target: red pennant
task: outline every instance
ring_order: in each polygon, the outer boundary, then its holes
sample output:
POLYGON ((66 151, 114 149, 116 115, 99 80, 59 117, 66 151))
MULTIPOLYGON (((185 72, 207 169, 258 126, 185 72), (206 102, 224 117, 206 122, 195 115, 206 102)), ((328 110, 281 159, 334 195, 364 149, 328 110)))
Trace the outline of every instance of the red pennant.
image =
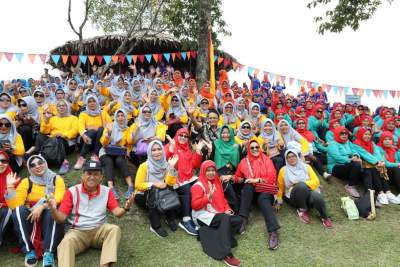
POLYGON ((118 63, 119 55, 113 55, 111 58, 114 63, 117 64, 118 63))
POLYGON ((79 56, 77 55, 71 55, 70 57, 73 65, 76 65, 78 61, 79 56))
POLYGON ((176 54, 175 53, 171 53, 173 63, 175 60, 176 54))
POLYGON ((197 54, 197 52, 195 51, 191 51, 190 53, 192 58, 196 58, 197 54))
POLYGON ((311 81, 307 81, 306 83, 308 88, 311 89, 312 85, 312 82, 311 81))
POLYGON ((353 94, 356 95, 357 95, 357 94, 359 90, 358 88, 352 88, 353 94))
POLYGON ((397 98, 400 98, 400 90, 398 91, 397 92, 397 98))
POLYGON ((70 56, 67 55, 61 55, 63 64, 66 65, 68 61, 68 57, 70 56))
POLYGON ((36 58, 36 54, 28 54, 28 58, 29 58, 31 63, 33 64, 36 58))
POLYGON ((125 63, 126 55, 121 55, 120 54, 119 59, 122 65, 123 64, 125 63))
POLYGON ((0 62, 3 56, 3 52, 0 52, 0 62))
POLYGON ((176 52, 178 53, 175 53, 178 58, 181 59, 182 59, 181 52, 176 52))
POLYGON ((218 57, 217 61, 217 65, 219 65, 224 59, 222 57, 218 57))
POLYGON ((154 54, 152 55, 156 63, 157 61, 158 63, 159 55, 158 54, 154 54))
POLYGON ((379 95, 379 90, 373 90, 373 93, 375 97, 378 97, 379 95))
POLYGON ((189 51, 187 52, 186 53, 188 60, 190 59, 191 55, 191 53, 189 51))
POLYGON ((289 85, 292 85, 295 79, 291 77, 289 79, 289 85))
POLYGON ((14 53, 10 53, 6 52, 4 54, 6 58, 8 61, 9 63, 11 61, 14 55, 14 53))
POLYGON ((236 71, 239 65, 237 62, 232 62, 232 66, 234 71, 236 71))
POLYGON ((363 96, 365 91, 363 90, 365 89, 359 89, 358 95, 361 96, 363 96))
POLYGON ((284 83, 285 83, 286 79, 286 76, 281 76, 281 82, 284 83))
POLYGON ((132 57, 134 65, 135 64, 136 64, 138 56, 137 55, 133 55, 132 57))
POLYGON ((330 85, 326 85, 327 92, 329 93, 331 90, 332 86, 330 85))
POLYGON ((224 68, 227 68, 231 63, 231 61, 230 60, 225 58, 224 61, 224 68))
POLYGON ((392 97, 393 99, 396 95, 396 91, 394 90, 390 90, 390 92, 389 90, 390 94, 392 97))
POLYGON ((45 54, 39 54, 39 58, 40 58, 43 64, 47 63, 46 62, 47 56, 49 55, 45 54))
POLYGON ((95 56, 93 55, 89 55, 88 58, 91 65, 93 65, 94 64, 95 56))
POLYGON ((379 90, 378 93, 379 97, 382 98, 384 92, 382 91, 384 90, 379 90))
POLYGON ((103 60, 103 56, 101 55, 96 55, 96 59, 99 64, 102 64, 103 60))
POLYGON ((139 62, 140 61, 143 65, 144 61, 145 56, 143 55, 138 55, 139 62))

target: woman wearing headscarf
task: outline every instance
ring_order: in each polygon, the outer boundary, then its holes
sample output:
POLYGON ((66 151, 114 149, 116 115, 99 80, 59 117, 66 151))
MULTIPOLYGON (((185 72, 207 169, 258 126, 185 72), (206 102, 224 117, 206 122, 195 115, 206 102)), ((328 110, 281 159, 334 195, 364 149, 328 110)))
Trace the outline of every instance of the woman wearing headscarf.
POLYGON ((103 133, 104 128, 113 122, 107 112, 101 110, 101 107, 98 99, 95 95, 91 95, 86 98, 85 107, 86 105, 86 110, 80 113, 78 120, 79 126, 79 133, 81 137, 81 142, 82 146, 79 157, 74 167, 75 170, 80 170, 85 162, 86 160, 86 156, 91 152, 93 152, 92 158, 99 161, 98 154, 101 147, 100 139, 103 133))
POLYGON ((194 224, 191 218, 191 195, 190 190, 192 185, 198 177, 194 176, 195 172, 200 166, 202 159, 202 145, 200 142, 196 147, 196 152, 192 152, 189 142, 189 131, 185 128, 181 128, 176 133, 174 139, 169 138, 169 142, 165 147, 167 159, 177 155, 178 159, 178 163, 176 167, 178 174, 176 188, 176 190, 180 198, 181 204, 182 221, 178 225, 189 234, 192 235, 198 235, 194 224))
POLYGON ((118 100, 123 94, 125 90, 124 83, 124 78, 121 76, 120 75, 117 79, 117 81, 110 87, 109 92, 109 97, 114 100, 118 100))
POLYGON ((365 191, 369 189, 377 191, 377 200, 378 204, 385 205, 395 202, 396 198, 390 191, 389 185, 387 181, 382 177, 381 178, 382 169, 385 165, 384 158, 380 151, 372 140, 372 134, 370 130, 364 128, 360 128, 357 132, 356 139, 353 143, 353 148, 361 157, 364 170, 363 173, 363 179, 365 191))
MULTIPOLYGON (((147 199, 149 198, 149 194, 154 193, 154 189, 163 189, 169 186, 173 186, 176 182, 177 173, 175 169, 175 166, 178 160, 178 156, 173 156, 167 161, 162 143, 158 140, 155 140, 149 143, 148 149, 147 160, 140 165, 137 171, 135 181, 135 191, 136 189, 135 202, 142 207, 148 209, 150 224, 150 231, 161 237, 165 237, 169 235, 161 225, 161 215, 155 206, 148 205, 147 199)), ((177 231, 177 226, 175 211, 169 211, 165 214, 169 226, 172 231, 177 231)))
POLYGON ((165 113, 165 109, 162 104, 161 101, 160 97, 155 89, 152 89, 149 94, 149 98, 147 102, 147 105, 151 108, 153 115, 154 113, 155 118, 157 121, 161 121, 163 118, 165 113))
POLYGON ((318 104, 314 106, 313 113, 308 118, 308 130, 310 130, 315 136, 316 137, 324 140, 325 136, 326 130, 329 126, 327 122, 325 120, 324 114, 324 110, 325 110, 323 106, 319 104, 318 104))
POLYGON ((43 266, 54 266, 54 254, 59 243, 62 237, 63 226, 55 222, 51 216, 51 212, 47 208, 46 199, 46 195, 54 194, 57 205, 59 205, 66 191, 65 187, 64 180, 49 169, 44 158, 39 155, 32 155, 27 162, 27 167, 30 175, 18 184, 19 180, 15 174, 10 173, 7 178, 7 192, 5 196, 7 206, 13 210, 12 217, 16 232, 18 236, 20 248, 25 255, 25 262, 26 266, 35 266, 43 251, 43 266))
MULTIPOLYGON (((37 136, 35 144, 35 150, 38 154, 40 152, 45 141, 49 138, 58 138, 58 140, 62 142, 66 155, 68 155, 75 151, 76 139, 79 133, 78 126, 79 122, 76 116, 71 115, 69 103, 65 100, 59 100, 56 104, 57 112, 56 116, 45 114, 42 121, 41 120, 40 132, 37 136)), ((64 161, 60 167, 59 174, 63 175, 69 171, 69 163, 67 158, 65 158, 64 161)))
POLYGON ((136 109, 137 107, 137 110, 142 103, 142 94, 141 90, 140 79, 138 78, 134 78, 132 81, 132 101, 136 109))
POLYGON ((331 119, 329 122, 329 129, 326 133, 325 138, 327 144, 328 142, 328 144, 334 140, 334 135, 333 133, 335 128, 341 125, 339 120, 331 119))
POLYGON ((127 123, 127 115, 123 109, 118 109, 114 115, 114 121, 112 125, 105 128, 101 137, 100 140, 102 147, 99 152, 100 160, 104 169, 104 175, 107 181, 108 187, 110 187, 113 192, 116 199, 119 199, 119 195, 114 186, 114 174, 113 172, 115 166, 117 168, 125 180, 128 186, 128 190, 125 194, 125 199, 129 199, 130 195, 134 192, 132 178, 129 173, 128 168, 128 146, 127 142, 129 131, 127 123), (114 151, 119 149, 119 152, 114 151))
POLYGON ((227 125, 223 125, 219 130, 219 135, 218 139, 213 142, 212 147, 212 152, 210 157, 215 163, 217 171, 222 183, 224 191, 225 196, 236 215, 239 208, 238 198, 234 189, 232 185, 234 175, 236 171, 236 168, 240 161, 240 149, 239 145, 235 143, 235 137, 233 129, 227 125))
POLYGON ((10 118, 14 118, 17 111, 17 107, 12 104, 12 99, 10 95, 4 92, 0 94, 0 114, 7 114, 10 118))
POLYGON ((38 131, 40 123, 40 115, 37 104, 32 96, 28 96, 18 100, 18 106, 19 108, 16 114, 15 120, 15 124, 17 128, 18 133, 21 135, 25 148, 28 152, 34 144, 34 137, 38 131))
POLYGON ((296 142, 300 144, 301 148, 301 152, 303 156, 308 155, 311 151, 310 145, 309 145, 308 141, 295 130, 293 128, 289 123, 289 122, 285 120, 280 120, 277 126, 277 131, 281 134, 284 145, 287 148, 290 142, 296 142))
POLYGON ((212 93, 210 90, 210 85, 209 81, 205 81, 200 91, 200 94, 202 98, 204 98, 208 99, 210 105, 210 109, 211 108, 217 109, 217 102, 215 98, 215 93, 212 93))
POLYGON ((183 107, 187 109, 188 107, 196 104, 197 102, 197 101, 194 96, 191 96, 190 93, 189 88, 188 86, 184 86, 180 89, 179 94, 179 95, 182 101, 183 105, 183 107))
POLYGON ((0 150, 0 247, 2 243, 3 245, 4 230, 5 231, 9 221, 11 217, 12 210, 8 207, 4 197, 7 191, 7 178, 8 174, 12 173, 12 170, 10 164, 9 166, 10 159, 8 155, 4 150, 0 150))
POLYGON ((245 149, 247 142, 253 139, 256 139, 256 137, 252 130, 252 126, 250 121, 243 121, 244 122, 241 122, 239 128, 238 126, 237 132, 235 138, 235 142, 240 145, 243 149, 245 149))
POLYGON ((399 137, 396 133, 395 119, 393 118, 389 118, 391 119, 385 119, 383 123, 380 131, 373 134, 373 139, 377 144, 379 141, 380 137, 383 132, 389 132, 393 135, 394 145, 397 146, 399 137))
POLYGON ((194 184, 191 190, 192 198, 192 216, 198 226, 200 226, 199 233, 199 238, 204 252, 209 256, 217 260, 223 260, 229 266, 240 266, 240 261, 234 257, 231 250, 238 245, 234 237, 239 231, 242 221, 239 216, 234 215, 224 196, 223 187, 220 182, 215 164, 210 160, 206 160, 201 166, 200 173, 198 181, 194 184))
POLYGON ((252 129, 254 134, 258 135, 260 132, 262 122, 267 118, 265 116, 261 114, 260 109, 260 105, 257 103, 251 103, 249 107, 249 111, 248 122, 249 120, 252 124, 252 129))
MULTIPOLYGON (((109 95, 107 92, 108 88, 104 87, 102 81, 97 81, 95 85, 92 80, 88 80, 86 87, 82 95, 82 106, 86 106, 87 101, 90 96, 94 95, 97 97, 99 105, 103 106, 107 104, 109 100, 109 95)), ((80 89, 79 87, 82 85, 78 85, 78 89, 80 89)), ((84 84, 82 88, 85 88, 84 84)))
POLYGON ((243 188, 241 192, 241 202, 239 212, 239 216, 243 217, 243 223, 240 230, 241 234, 245 232, 249 217, 253 198, 256 198, 258 205, 261 210, 269 235, 269 239, 268 243, 269 249, 274 250, 278 248, 278 233, 279 225, 272 207, 275 199, 274 196, 277 192, 276 171, 272 162, 266 155, 262 153, 261 146, 256 140, 252 140, 247 145, 247 156, 240 161, 235 174, 235 183, 244 182, 243 188))
POLYGON ((246 102, 244 98, 242 97, 240 97, 235 100, 234 112, 235 110, 236 115, 239 119, 241 121, 247 120, 249 113, 246 107, 246 102))
POLYGON ((156 120, 151 109, 149 104, 145 104, 141 109, 135 123, 130 126, 128 136, 128 145, 133 145, 133 150, 130 156, 138 162, 136 163, 141 163, 146 160, 147 152, 147 147, 150 142, 157 139, 164 143, 165 139, 167 126, 156 120))
POLYGON ((223 111, 220 117, 218 125, 221 126, 226 124, 233 128, 236 131, 238 128, 240 124, 240 120, 239 119, 236 115, 234 111, 234 107, 232 103, 230 102, 228 102, 223 105, 223 111))
POLYGON ((123 109, 127 116, 128 121, 128 125, 130 125, 134 122, 134 118, 136 118, 138 114, 138 111, 134 104, 132 100, 132 91, 128 90, 125 90, 120 96, 118 100, 115 100, 106 105, 104 109, 111 117, 118 109, 123 109))
POLYGON ((166 120, 166 124, 168 127, 167 133, 171 136, 175 136, 175 134, 177 130, 185 126, 188 122, 188 116, 186 111, 182 104, 180 97, 177 95, 173 95, 170 100, 165 116, 166 120))
POLYGON ((332 228, 332 222, 327 213, 325 202, 319 188, 320 182, 317 176, 311 167, 303 162, 300 158, 296 150, 288 149, 285 154, 286 165, 280 170, 278 178, 278 187, 279 189, 277 197, 277 210, 283 203, 283 197, 287 200, 290 205, 296 208, 299 219, 306 224, 310 224, 309 209, 315 208, 318 212, 323 225, 326 228, 332 228))

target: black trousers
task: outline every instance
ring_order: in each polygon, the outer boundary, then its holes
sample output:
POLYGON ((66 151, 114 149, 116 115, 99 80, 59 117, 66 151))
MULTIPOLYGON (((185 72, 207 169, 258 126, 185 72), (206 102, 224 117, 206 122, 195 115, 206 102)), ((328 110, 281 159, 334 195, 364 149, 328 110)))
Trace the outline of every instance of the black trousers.
POLYGON ((37 127, 34 125, 22 125, 17 128, 18 132, 21 136, 24 144, 25 150, 29 150, 34 144, 34 139, 35 141, 34 134, 34 127, 37 127))
POLYGON ((393 168, 387 168, 387 172, 389 177, 389 182, 396 187, 397 190, 400 191, 400 168, 396 167, 391 167, 393 168))
POLYGON ((290 206, 291 205, 297 209, 310 210, 308 209, 314 208, 318 211, 322 219, 328 218, 328 214, 327 214, 325 202, 323 198, 322 194, 312 190, 303 182, 298 182, 294 187, 291 192, 289 202, 290 206))
POLYGON ((362 178, 362 172, 360 163, 355 162, 351 162, 343 165, 335 165, 332 170, 332 175, 340 179, 344 180, 348 180, 348 185, 351 186, 358 185, 362 178))
MULTIPOLYGON (((45 135, 40 133, 36 136, 35 145, 35 152, 39 154, 45 141, 49 138, 51 138, 47 135, 45 135)), ((75 149, 75 145, 70 146, 67 140, 63 138, 59 138, 62 142, 66 155, 69 155, 73 153, 75 149)))
POLYGON ((280 170, 285 164, 284 155, 283 157, 280 153, 279 155, 277 155, 271 158, 271 159, 273 163, 276 171, 278 174, 280 170))
POLYGON ((263 215, 267 229, 269 233, 273 232, 279 229, 280 227, 276 218, 276 216, 273 208, 274 198, 273 194, 263 193, 256 193, 254 185, 248 184, 244 184, 241 194, 241 202, 239 212, 240 217, 248 218, 250 213, 252 203, 254 198, 256 196, 258 205, 263 215))
POLYGON ((180 200, 181 206, 181 216, 184 217, 191 217, 191 189, 192 183, 188 183, 176 189, 176 191, 178 194, 180 200))
POLYGON ((10 220, 12 212, 12 211, 10 208, 6 207, 1 207, 0 210, 0 245, 3 243, 4 233, 6 226, 10 220))
POLYGON ((128 169, 127 160, 126 156, 118 156, 104 155, 99 158, 104 169, 104 175, 107 181, 114 181, 113 174, 113 170, 115 166, 118 168, 123 178, 125 178, 129 176, 130 175, 128 169))
POLYGON ((102 146, 100 142, 100 139, 103 133, 103 127, 101 127, 96 130, 88 130, 86 133, 87 136, 92 140, 91 144, 88 144, 84 143, 82 138, 81 137, 82 148, 80 154, 80 156, 85 157, 92 151, 94 152, 94 154, 98 155, 99 151, 100 150, 102 146))
MULTIPOLYGON (((147 206, 147 197, 148 191, 147 191, 143 194, 136 194, 135 197, 135 201, 138 205, 140 207, 148 211, 148 214, 151 226, 153 229, 157 229, 161 227, 161 214, 157 209, 156 207, 152 208, 147 206)), ((166 218, 168 222, 175 220, 176 216, 175 211, 169 211, 165 213, 166 218)))
POLYGON ((237 195, 232 184, 229 182, 224 182, 223 181, 222 186, 224 190, 224 195, 229 205, 236 215, 237 213, 238 215, 239 207, 239 200, 237 195))
POLYGON ((324 171, 321 160, 317 152, 316 154, 315 152, 314 157, 315 155, 315 159, 311 160, 310 158, 310 163, 313 168, 315 168, 316 171, 321 175, 323 175, 324 171))
POLYGON ((390 190, 390 188, 388 182, 381 177, 377 169, 375 168, 365 168, 363 174, 363 181, 365 189, 365 193, 366 191, 367 193, 368 189, 374 190, 377 192, 383 191, 385 192, 390 190))
POLYGON ((17 173, 17 174, 21 171, 23 167, 22 162, 21 165, 19 165, 15 156, 9 154, 10 160, 9 164, 13 172, 17 173))

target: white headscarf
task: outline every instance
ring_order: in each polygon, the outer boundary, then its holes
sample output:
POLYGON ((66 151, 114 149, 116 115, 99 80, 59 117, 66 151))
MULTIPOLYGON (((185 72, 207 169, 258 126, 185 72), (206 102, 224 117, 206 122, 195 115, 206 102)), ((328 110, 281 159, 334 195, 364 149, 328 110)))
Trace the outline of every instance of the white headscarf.
POLYGON ((275 146, 279 140, 279 136, 274 123, 271 119, 267 118, 262 122, 261 129, 261 134, 260 134, 262 138, 267 138, 269 141, 269 146, 275 146), (271 133, 267 133, 264 129, 266 123, 270 123, 272 127, 272 129, 271 133))
POLYGON ((17 108, 16 106, 12 104, 11 100, 12 100, 11 96, 7 93, 4 92, 0 94, 0 98, 2 95, 6 95, 10 100, 10 106, 6 109, 0 108, 0 114, 1 114, 8 112, 14 112, 18 109, 17 108))
POLYGON ((110 139, 110 143, 113 145, 117 145, 122 139, 124 130, 126 130, 128 126, 127 125, 127 113, 122 109, 118 109, 114 114, 114 120, 112 128, 112 133, 110 139), (119 112, 122 112, 124 115, 125 119, 123 124, 121 126, 117 121, 117 117, 119 112))
POLYGON ((230 102, 225 102, 223 106, 223 114, 224 123, 227 124, 231 124, 236 122, 237 121, 237 117, 233 109, 233 104, 230 102), (225 112, 227 104, 232 106, 232 114, 229 115, 225 112))
POLYGON ((168 163, 166 159, 166 156, 165 151, 162 144, 160 140, 155 140, 151 142, 150 142, 148 147, 147 150, 147 181, 150 182, 163 182, 168 169, 168 163), (152 147, 156 144, 158 144, 161 148, 162 152, 162 156, 161 160, 154 160, 152 156, 152 151, 151 153, 152 147))
POLYGON ((138 118, 136 120, 140 123, 141 127, 137 130, 139 131, 138 136, 139 139, 145 139, 153 137, 156 135, 157 122, 154 116, 154 112, 152 112, 151 117, 149 120, 145 120, 143 113, 143 110, 146 108, 150 109, 150 111, 152 111, 150 107, 148 105, 144 105, 140 110, 138 118))
POLYGON ((71 115, 71 109, 70 105, 68 101, 64 99, 60 99, 62 100, 58 100, 56 104, 57 110, 57 116, 62 117, 67 117, 71 115), (64 103, 66 106, 66 110, 64 114, 61 114, 59 111, 57 105, 60 103, 64 103))
POLYGON ((122 94, 120 95, 118 103, 119 102, 122 110, 123 109, 127 113, 131 113, 133 112, 135 108, 132 103, 133 102, 128 103, 124 100, 126 92, 127 93, 128 93, 133 97, 131 90, 127 90, 122 94))
POLYGON ((55 187, 54 189, 54 184, 53 179, 56 179, 56 175, 57 176, 54 172, 49 169, 46 160, 40 155, 33 155, 28 159, 27 164, 28 171, 30 175, 29 178, 32 183, 40 185, 45 185, 46 187, 45 191, 46 195, 52 193, 54 193, 55 187), (41 176, 36 176, 33 172, 30 166, 30 163, 37 158, 38 158, 44 162, 45 166, 45 173, 41 176))
POLYGON ((166 117, 170 117, 168 116, 173 113, 175 116, 176 117, 178 118, 184 115, 186 115, 186 112, 182 104, 180 97, 178 95, 174 95, 171 97, 171 101, 169 107, 169 108, 166 114, 166 117), (177 107, 173 107, 172 104, 172 100, 175 96, 178 100, 178 105, 177 107))
POLYGON ((249 114, 248 110, 247 110, 245 105, 243 108, 243 110, 239 110, 238 106, 241 101, 244 101, 244 98, 243 97, 239 97, 239 98, 235 100, 235 103, 234 108, 235 114, 238 113, 242 116, 245 121, 248 118, 249 114))
MULTIPOLYGON (((151 101, 147 104, 151 109, 153 114, 156 115, 162 107, 160 102, 159 99, 159 95, 156 100, 155 102, 154 100, 154 102, 150 100, 151 101)), ((156 92, 158 96, 157 90, 153 89, 152 89, 148 95, 150 99, 151 97, 151 93, 156 92)))
POLYGON ((251 122, 247 121, 243 121, 242 123, 241 121, 239 128, 237 130, 237 136, 242 140, 250 140, 254 135, 254 134, 251 128, 251 122), (250 130, 249 134, 245 135, 242 132, 242 126, 246 124, 248 124, 250 126, 250 130))
POLYGON ((301 135, 294 129, 293 128, 287 120, 281 119, 283 120, 280 120, 277 126, 277 128, 284 140, 285 144, 287 144, 292 141, 300 142, 301 138, 301 135), (288 125, 289 129, 287 133, 285 134, 283 134, 280 130, 282 123, 286 123, 288 125))
POLYGON ((34 98, 35 97, 30 96, 27 96, 22 98, 22 99, 27 105, 28 111, 28 115, 32 117, 37 123, 40 123, 40 114, 38 108, 38 106, 34 98))
POLYGON ((90 116, 95 117, 101 114, 101 107, 99 103, 99 101, 96 95, 91 95, 87 96, 85 103, 86 110, 84 111, 90 116), (95 110, 91 110, 88 105, 88 101, 91 99, 94 99, 96 102, 96 106, 95 110))
POLYGON ((0 120, 5 119, 11 124, 11 126, 9 132, 6 134, 1 134, 0 132, 0 140, 8 140, 13 148, 14 146, 15 148, 15 141, 18 134, 17 131, 16 127, 14 123, 8 115, 4 114, 0 114, 0 120))
POLYGON ((305 181, 310 179, 308 174, 307 167, 307 165, 300 158, 296 150, 292 149, 288 149, 285 153, 285 160, 286 164, 285 169, 285 174, 284 178, 286 187, 289 187, 299 182, 305 181), (289 153, 293 153, 297 158, 297 164, 293 166, 289 164, 287 160, 287 156, 289 153))

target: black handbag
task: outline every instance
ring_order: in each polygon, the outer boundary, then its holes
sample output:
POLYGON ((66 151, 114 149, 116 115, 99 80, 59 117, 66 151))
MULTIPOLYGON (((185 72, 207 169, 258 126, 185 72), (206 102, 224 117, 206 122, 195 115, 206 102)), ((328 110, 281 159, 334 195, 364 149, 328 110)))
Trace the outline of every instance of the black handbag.
POLYGON ((116 156, 126 156, 127 154, 127 149, 128 148, 115 145, 109 145, 105 147, 105 151, 107 155, 116 156))
POLYGON ((178 194, 172 189, 168 187, 167 187, 163 189, 155 188, 150 189, 147 200, 147 204, 149 208, 157 208, 158 212, 164 213, 171 210, 177 209, 180 207, 180 203, 178 194))
POLYGON ((63 141, 59 138, 54 138, 48 137, 43 143, 40 153, 45 159, 49 165, 53 165, 58 166, 62 164, 66 156, 65 147, 64 149, 63 141))

